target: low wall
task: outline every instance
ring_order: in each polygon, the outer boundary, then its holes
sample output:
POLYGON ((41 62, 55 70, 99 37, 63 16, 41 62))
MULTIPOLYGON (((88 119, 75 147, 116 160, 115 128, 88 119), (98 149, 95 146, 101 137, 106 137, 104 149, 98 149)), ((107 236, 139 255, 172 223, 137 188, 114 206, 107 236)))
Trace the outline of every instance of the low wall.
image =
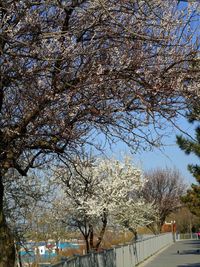
POLYGON ((156 235, 140 241, 106 250, 102 252, 96 253, 92 253, 82 256, 78 256, 74 258, 70 259, 65 262, 59 263, 51 266, 54 267, 133 267, 144 261, 146 259, 157 252, 164 247, 173 243, 173 238, 172 233, 165 233, 167 234, 156 235))

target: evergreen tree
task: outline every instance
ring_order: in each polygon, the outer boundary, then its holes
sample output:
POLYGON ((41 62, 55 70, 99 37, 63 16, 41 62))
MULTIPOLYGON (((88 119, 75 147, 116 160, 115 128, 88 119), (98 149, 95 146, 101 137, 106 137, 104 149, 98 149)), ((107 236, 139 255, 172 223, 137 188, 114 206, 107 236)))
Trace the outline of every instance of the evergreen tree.
MULTIPOLYGON (((182 197, 182 201, 187 205, 192 213, 198 216, 200 216, 200 165, 194 164, 196 165, 190 164, 189 163, 188 168, 188 169, 194 177, 195 178, 197 183, 191 185, 191 188, 187 190, 187 194, 186 195, 182 197)), ((198 125, 195 130, 195 138, 193 139, 185 138, 181 135, 177 137, 177 143, 181 149, 185 151, 185 153, 189 155, 191 153, 195 154, 199 159, 200 157, 200 125, 198 125)), ((194 105, 193 109, 188 115, 188 121, 191 123, 195 122, 199 123, 200 121, 200 108, 198 105, 194 105)))

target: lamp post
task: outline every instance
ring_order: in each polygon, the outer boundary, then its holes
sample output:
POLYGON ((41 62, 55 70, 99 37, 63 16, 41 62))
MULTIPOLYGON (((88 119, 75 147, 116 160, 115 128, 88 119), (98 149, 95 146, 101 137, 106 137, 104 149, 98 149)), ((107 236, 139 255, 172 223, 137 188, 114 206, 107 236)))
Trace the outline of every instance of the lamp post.
POLYGON ((171 221, 171 228, 173 240, 174 243, 175 241, 175 229, 176 223, 175 225, 176 221, 175 220, 173 221, 171 221))

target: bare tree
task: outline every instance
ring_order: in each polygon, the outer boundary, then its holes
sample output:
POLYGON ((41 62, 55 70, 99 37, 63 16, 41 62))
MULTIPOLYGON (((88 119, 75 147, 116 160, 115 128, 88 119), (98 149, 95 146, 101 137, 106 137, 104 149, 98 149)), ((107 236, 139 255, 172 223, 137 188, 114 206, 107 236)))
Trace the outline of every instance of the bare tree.
POLYGON ((175 212, 173 213, 169 216, 169 220, 175 220, 176 224, 176 228, 179 233, 185 233, 198 232, 200 224, 199 221, 199 217, 198 217, 191 213, 189 209, 183 205, 182 207, 175 212))
POLYGON ((180 8, 175 0, 164 1, 158 0, 147 1, 97 0, 73 0, 69 1, 59 0, 46 1, 14 0, 0 0, 0 7, 0 125, 0 267, 10 267, 14 265, 15 257, 13 238, 7 225, 4 210, 5 178, 11 169, 17 170, 22 176, 26 176, 30 168, 37 167, 62 154, 67 157, 72 153, 77 152, 80 147, 88 142, 94 144, 96 135, 103 132, 108 139, 120 138, 136 149, 144 142, 155 144, 159 137, 160 129, 164 127, 163 118, 170 120, 176 116, 180 110, 186 107, 185 98, 189 99, 198 86, 194 83, 191 91, 185 88, 186 81, 197 75, 197 71, 192 71, 190 67, 192 61, 196 60, 196 55, 198 51, 198 39, 195 43, 195 29, 191 27, 192 20, 199 16, 199 10, 197 5, 180 8), (152 135, 152 127, 158 135, 152 135))
POLYGON ((145 176, 147 180, 143 190, 143 197, 148 201, 153 202, 155 207, 157 210, 157 220, 156 224, 148 225, 154 233, 161 232, 162 227, 166 219, 172 212, 181 207, 181 202, 180 198, 186 190, 186 187, 184 183, 180 173, 175 169, 164 168, 166 169, 156 169, 146 173, 145 176))

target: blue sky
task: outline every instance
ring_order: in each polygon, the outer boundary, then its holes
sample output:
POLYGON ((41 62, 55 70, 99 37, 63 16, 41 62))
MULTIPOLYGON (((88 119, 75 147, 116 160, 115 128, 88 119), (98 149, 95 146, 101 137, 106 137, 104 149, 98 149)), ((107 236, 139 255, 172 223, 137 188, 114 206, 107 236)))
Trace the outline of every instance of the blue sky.
POLYGON ((199 162, 198 158, 191 154, 192 155, 187 155, 181 150, 179 148, 175 143, 175 135, 170 138, 170 140, 165 140, 166 143, 170 141, 170 145, 168 145, 164 146, 161 150, 155 149, 151 152, 147 152, 135 155, 135 161, 138 162, 139 166, 141 166, 143 170, 147 170, 152 169, 159 167, 164 167, 177 168, 183 176, 184 180, 189 183, 192 183, 196 181, 187 169, 187 165, 190 164, 199 164, 199 162))
MULTIPOLYGON (((134 163, 139 167, 146 171, 150 169, 170 167, 171 168, 177 168, 183 176, 184 180, 189 184, 190 184, 196 181, 187 169, 187 164, 199 164, 199 159, 195 156, 193 154, 187 155, 176 145, 176 135, 181 133, 177 129, 173 129, 170 136, 164 138, 163 141, 164 145, 159 149, 155 148, 151 151, 138 152, 138 153, 132 155, 134 163)), ((124 154, 130 154, 130 150, 124 143, 120 142, 113 148, 111 153, 115 157, 122 158, 124 154)), ((194 136, 195 132, 195 125, 188 123, 186 119, 182 118, 177 121, 178 126, 192 136, 194 136)))

